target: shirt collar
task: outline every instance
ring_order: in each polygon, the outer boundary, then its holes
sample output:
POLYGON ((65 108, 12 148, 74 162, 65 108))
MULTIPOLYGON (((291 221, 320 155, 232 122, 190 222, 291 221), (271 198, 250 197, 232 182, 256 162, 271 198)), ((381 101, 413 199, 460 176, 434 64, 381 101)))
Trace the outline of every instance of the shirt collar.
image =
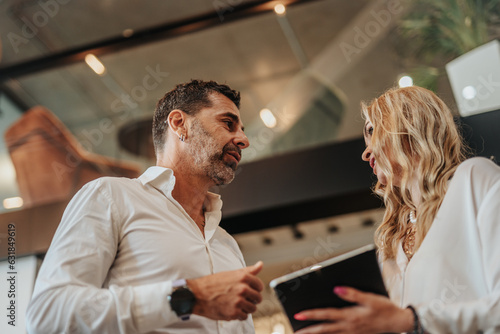
MULTIPOLYGON (((137 179, 144 185, 149 184, 161 192, 170 199, 173 199, 171 193, 174 188, 176 179, 173 170, 168 168, 157 166, 151 166, 137 179)), ((221 218, 222 201, 220 195, 210 192, 208 192, 204 203, 207 222, 219 223, 221 218)))
POLYGON ((175 184, 175 177, 171 169, 158 166, 151 166, 138 178, 143 185, 149 184, 160 191, 166 196, 170 196, 175 184))

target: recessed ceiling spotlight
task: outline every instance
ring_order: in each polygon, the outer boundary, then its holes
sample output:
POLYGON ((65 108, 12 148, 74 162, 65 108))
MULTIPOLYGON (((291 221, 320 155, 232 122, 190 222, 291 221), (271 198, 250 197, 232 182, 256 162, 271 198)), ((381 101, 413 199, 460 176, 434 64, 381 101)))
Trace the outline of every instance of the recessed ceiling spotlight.
POLYGON ((18 208, 23 206, 23 199, 20 197, 10 197, 12 198, 7 198, 3 200, 3 205, 5 209, 11 209, 18 208))
POLYGON ((375 225, 375 221, 373 219, 369 218, 368 218, 364 220, 363 220, 361 224, 362 226, 367 227, 371 227, 375 225))
POLYGON ((90 68, 97 74, 101 76, 105 74, 106 69, 104 65, 102 63, 95 55, 91 54, 87 54, 85 57, 85 61, 90 68))
POLYGON ((279 3, 274 6, 274 10, 276 14, 280 15, 284 15, 286 12, 286 8, 283 4, 279 3))
POLYGON ((262 242, 263 240, 263 244, 267 245, 271 245, 273 243, 273 239, 269 237, 265 236, 264 238, 263 236, 262 242))
POLYGON ((469 86, 464 87, 462 91, 462 95, 465 99, 470 100, 475 98, 477 94, 477 89, 476 91, 475 87, 469 85, 469 86))
POLYGON ((277 124, 277 120, 272 111, 266 108, 265 108, 260 111, 260 116, 265 125, 269 128, 274 128, 277 124))
POLYGON ((337 233, 339 231, 339 227, 335 225, 332 225, 328 226, 328 232, 331 233, 337 233))
POLYGON ((400 88, 413 86, 413 79, 409 76, 405 75, 400 78, 398 83, 400 88))
POLYGON ((298 240, 304 238, 304 234, 299 230, 296 224, 291 224, 293 225, 290 225, 293 235, 294 239, 298 240))
POLYGON ((127 38, 133 35, 134 34, 134 30, 129 28, 130 29, 127 29, 123 30, 122 35, 126 38, 127 38))

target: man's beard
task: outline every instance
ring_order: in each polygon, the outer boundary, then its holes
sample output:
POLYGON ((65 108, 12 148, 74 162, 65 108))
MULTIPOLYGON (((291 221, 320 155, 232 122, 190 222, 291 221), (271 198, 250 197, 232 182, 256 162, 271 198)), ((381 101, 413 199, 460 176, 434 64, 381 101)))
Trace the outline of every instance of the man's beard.
POLYGON ((207 176, 217 185, 229 184, 235 178, 235 172, 237 167, 237 163, 224 161, 224 155, 229 151, 235 151, 241 154, 238 147, 229 143, 224 146, 221 151, 217 142, 209 132, 204 128, 199 120, 195 119, 190 129, 190 139, 188 143, 188 153, 193 158, 194 168, 202 168, 207 176))

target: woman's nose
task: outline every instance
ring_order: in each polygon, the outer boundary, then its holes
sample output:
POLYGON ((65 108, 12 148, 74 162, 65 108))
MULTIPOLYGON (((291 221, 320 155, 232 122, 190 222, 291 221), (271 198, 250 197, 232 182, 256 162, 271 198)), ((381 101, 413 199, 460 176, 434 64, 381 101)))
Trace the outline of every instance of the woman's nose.
POLYGON ((371 155, 372 153, 370 145, 369 147, 368 145, 362 154, 362 160, 365 161, 370 161, 371 155))

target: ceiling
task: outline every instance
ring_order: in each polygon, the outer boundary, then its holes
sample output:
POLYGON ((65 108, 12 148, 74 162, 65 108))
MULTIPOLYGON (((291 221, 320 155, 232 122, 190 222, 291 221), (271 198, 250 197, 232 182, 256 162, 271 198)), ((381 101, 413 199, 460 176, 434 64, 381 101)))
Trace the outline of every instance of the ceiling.
POLYGON ((373 11, 387 10, 386 1, 347 1, 337 0, 291 1, 284 16, 275 15, 273 8, 277 1, 222 0, 208 1, 147 1, 138 6, 136 1, 72 1, 66 0, 26 1, 0 0, 0 28, 2 32, 2 56, 0 64, 1 87, 24 106, 44 105, 59 117, 87 150, 111 157, 139 162, 144 168, 155 161, 132 154, 119 145, 118 136, 120 129, 151 117, 157 100, 177 84, 195 78, 225 82, 242 93, 241 115, 252 145, 244 154, 243 162, 314 145, 360 137, 362 125, 359 110, 359 101, 372 98, 395 83, 403 67, 386 35, 391 26, 381 28, 368 44, 348 57, 340 46, 344 43, 355 45, 356 29, 375 19, 373 11), (96 54, 107 69, 101 77, 93 72, 82 59, 88 53, 96 54), (274 112, 278 125, 272 130, 266 128, 258 115, 265 106, 274 112), (102 129, 103 120, 112 125, 102 129))

